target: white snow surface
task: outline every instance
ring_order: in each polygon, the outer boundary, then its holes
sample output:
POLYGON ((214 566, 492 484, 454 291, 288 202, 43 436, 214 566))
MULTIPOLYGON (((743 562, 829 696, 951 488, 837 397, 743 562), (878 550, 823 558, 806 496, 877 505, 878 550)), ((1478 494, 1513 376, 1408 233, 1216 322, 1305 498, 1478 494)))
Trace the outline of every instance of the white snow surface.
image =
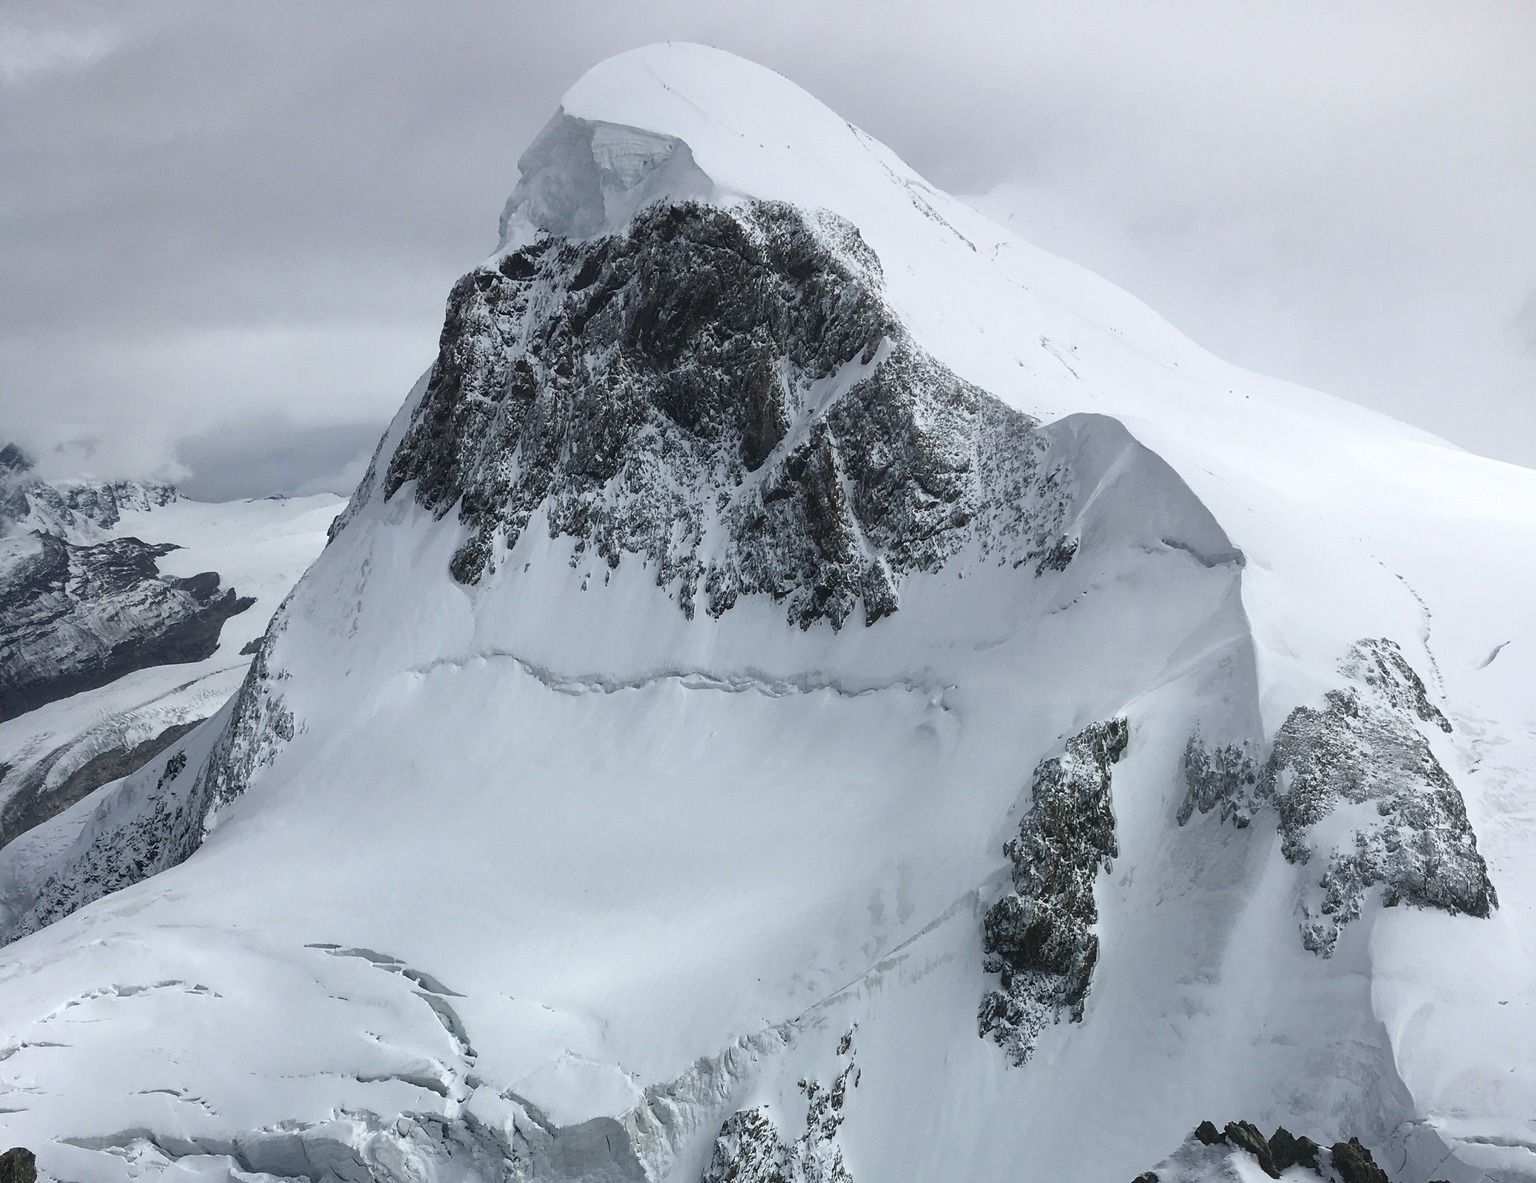
MULTIPOLYGON (((1034 249, 925 182, 889 151, 778 75, 716 50, 673 43, 619 55, 584 76, 529 154, 502 223, 505 249, 538 231, 603 234, 652 200, 771 198, 832 210, 855 224, 883 262, 888 297, 919 343, 968 380, 1052 424, 1051 448, 1077 472, 1079 556, 1051 580, 959 559, 903 585, 900 611, 871 628, 788 630, 776 605, 756 599, 689 621, 636 559, 613 571, 533 522, 493 576, 466 588, 447 574, 463 528, 365 484, 347 523, 293 593, 271 656, 299 729, 185 864, 94 904, 0 953, 0 1141, 34 1147, 45 1175, 73 1180, 309 1174, 465 1177, 419 1131, 430 1113, 506 1139, 536 1129, 555 1140, 530 1178, 696 1180, 727 1114, 763 1104, 790 1136, 805 1123, 800 1079, 830 1080, 848 1029, 859 1072, 837 1140, 855 1180, 1127 1180, 1169 1152, 1202 1117, 1363 1139, 1399 1179, 1536 1179, 1536 610, 1536 472, 1486 460, 1342 400, 1226 366, 1100 277, 1034 249), (1326 961, 1301 948, 1295 909, 1309 870, 1284 861, 1270 815, 1241 830, 1204 815, 1178 826, 1184 740, 1270 734, 1297 703, 1319 703, 1350 643, 1394 637, 1455 727, 1441 754, 1465 799, 1502 906, 1489 921, 1373 902, 1326 961), (1084 724, 1124 713, 1131 739, 1112 786, 1120 855, 1098 883, 1100 956, 1083 1023, 1048 1028, 1031 1062, 1014 1069, 975 1029, 983 975, 979 916, 1004 882, 1003 844, 1027 804, 1031 769, 1084 724)), ((236 556, 188 548, 187 561, 261 596, 236 556)), ((266 603, 230 621, 207 678, 265 621, 266 603)), ((215 719, 183 745, 194 765, 215 738, 215 719)), ((104 797, 53 823, 77 830, 104 797)))
MULTIPOLYGON (((107 529, 91 523, 23 522, 60 531, 90 544, 114 537, 136 537, 149 542, 174 542, 180 547, 157 560, 162 574, 185 577, 213 569, 221 575, 221 584, 256 602, 223 623, 216 652, 200 662, 148 667, 0 723, 0 764, 12 765, 0 801, 42 760, 65 748, 50 766, 45 783, 55 786, 99 753, 142 743, 175 725, 206 718, 217 712, 239 686, 252 659, 239 651, 263 633, 274 611, 323 546, 327 527, 342 507, 343 501, 330 493, 298 498, 273 498, 211 503, 179 498, 157 506, 144 498, 107 529)), ((111 790, 105 786, 52 824, 27 833, 0 850, 0 928, 25 909, 44 869, 63 852, 96 801, 111 790)))

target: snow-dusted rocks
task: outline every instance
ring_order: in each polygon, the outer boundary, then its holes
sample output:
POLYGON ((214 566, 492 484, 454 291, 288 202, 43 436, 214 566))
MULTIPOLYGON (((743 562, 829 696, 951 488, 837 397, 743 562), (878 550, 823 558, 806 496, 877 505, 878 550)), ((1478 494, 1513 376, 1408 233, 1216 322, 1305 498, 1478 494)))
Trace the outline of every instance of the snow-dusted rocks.
POLYGON ((1282 1179, 1297 1183, 1395 1183, 1366 1146, 1354 1137, 1323 1147, 1305 1135, 1296 1136, 1281 1125, 1267 1139, 1252 1122, 1230 1121, 1221 1130, 1208 1120, 1201 1123, 1179 1149, 1156 1168, 1137 1177, 1133 1183, 1213 1183, 1235 1181, 1254 1183, 1264 1179, 1282 1179))
POLYGON ((1016 1066, 1025 1064, 1044 1025, 1064 1016, 1080 1022, 1100 946, 1092 929, 1098 917, 1093 888, 1100 872, 1110 872, 1118 851, 1111 800, 1112 767, 1125 752, 1129 732, 1124 718, 1091 725, 1067 741, 1063 754, 1040 762, 1032 777, 1030 810, 1003 850, 1010 863, 1012 888, 987 910, 983 925, 987 972, 1001 975, 1000 988, 987 992, 978 1011, 979 1029, 998 1043, 1016 1066))
POLYGON ((699 1183, 854 1183, 836 1139, 852 1092, 862 1079, 853 1054, 854 1030, 850 1029, 839 1043, 838 1053, 843 1065, 829 1083, 804 1078, 797 1083, 805 1099, 804 1127, 788 1139, 764 1106, 744 1109, 729 1116, 721 1128, 699 1183))
POLYGON ((866 625, 897 609, 901 577, 913 570, 935 571, 968 542, 1002 562, 1062 565, 1071 554, 1059 536, 1064 506, 1038 467, 1044 445, 1031 420, 966 383, 917 347, 883 300, 879 262, 850 223, 774 203, 748 202, 726 211, 696 204, 663 205, 642 213, 621 233, 572 243, 542 236, 460 280, 450 297, 439 357, 384 483, 386 496, 412 481, 416 500, 439 516, 455 509, 472 534, 451 560, 455 578, 472 584, 513 549, 535 510, 543 509, 549 531, 592 550, 612 569, 629 553, 650 564, 656 579, 691 617, 697 602, 717 616, 744 595, 770 594, 802 629, 821 618, 838 627, 860 606, 866 625))
POLYGON ((48 482, 36 476, 34 462, 17 444, 9 443, 0 448, 0 533, 23 533, 36 530, 63 536, 118 526, 124 511, 145 512, 174 502, 181 496, 175 487, 164 482, 137 480, 48 482))
POLYGON ((1323 707, 1298 706, 1285 718, 1262 765, 1236 744, 1208 750, 1194 737, 1185 752, 1185 774, 1190 792, 1179 817, 1185 822, 1196 808, 1246 822, 1268 805, 1278 811, 1283 853, 1293 863, 1322 863, 1315 887, 1303 901, 1302 939, 1307 948, 1327 956, 1335 950, 1340 926, 1358 917, 1367 890, 1380 884, 1386 905, 1413 904, 1486 918, 1498 902, 1459 790, 1436 756, 1424 728, 1449 733, 1454 730, 1394 641, 1379 637, 1354 644, 1339 667, 1345 685, 1325 693, 1323 707))

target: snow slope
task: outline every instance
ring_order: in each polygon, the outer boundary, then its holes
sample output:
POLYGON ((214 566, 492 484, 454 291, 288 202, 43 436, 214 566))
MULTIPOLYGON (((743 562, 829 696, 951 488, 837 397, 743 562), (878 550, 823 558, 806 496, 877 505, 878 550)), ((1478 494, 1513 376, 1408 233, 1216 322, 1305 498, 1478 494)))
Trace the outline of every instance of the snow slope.
MULTIPOLYGON (((1536 473, 1476 458, 1378 414, 1221 364, 1122 291, 997 229, 781 77, 712 49, 667 44, 620 55, 582 78, 523 161, 496 255, 456 288, 438 368, 414 388, 341 527, 280 614, 240 696, 172 752, 38 838, 55 843, 53 904, 0 960, 0 1003, 9 1019, 0 1129, 61 1179, 126 1179, 167 1169, 198 1177, 644 1179, 1129 1179, 1211 1116, 1361 1138, 1400 1179, 1536 1178, 1536 872, 1531 869, 1536 700, 1529 597, 1536 571, 1536 473), (648 216, 654 201, 703 201, 731 216, 745 253, 776 251, 784 201, 848 296, 823 321, 876 291, 882 346, 846 356, 905 398, 884 467, 906 474, 898 439, 982 449, 952 408, 972 406, 965 382, 1032 416, 1019 487, 1056 473, 1064 549, 999 550, 972 518, 931 563, 874 533, 878 465, 860 469, 842 419, 863 387, 785 359, 764 387, 768 457, 673 452, 654 405, 564 403, 553 347, 584 377, 624 395, 653 380, 608 334, 618 307, 729 317, 731 292, 667 273, 657 235, 727 233, 704 215, 648 216), (1127 720, 1126 751, 1106 774, 1115 852, 1088 866, 1096 956, 1079 1023, 1050 1012, 1018 1065, 978 1029, 978 1006, 1001 979, 985 959, 984 919, 1010 888, 1009 837, 1057 833, 1034 809, 1049 778, 1098 791, 1075 773, 1070 738, 1115 717, 1127 720), (788 488, 792 541, 861 523, 850 560, 888 571, 900 597, 895 612, 796 620, 743 558, 734 514, 780 502, 788 488), (1370 790, 1302 823, 1287 808, 1307 747, 1264 797, 1236 777, 1190 808, 1189 740, 1263 763, 1299 707, 1323 717, 1329 743, 1363 717, 1393 744, 1352 756, 1370 790), (1370 795, 1436 769, 1453 782, 1499 905, 1486 918, 1411 905, 1466 848, 1421 800, 1370 795), (1396 908, 1368 876, 1326 957, 1303 944, 1325 870, 1401 822, 1387 871, 1417 876, 1396 908), (692 570, 741 572, 749 591, 725 607, 683 595, 692 570), (1362 672, 1361 641, 1391 639, 1410 674, 1362 672), (125 851, 164 871, 69 913, 124 876, 125 851), (622 296, 569 317, 623 265, 622 296), (918 397, 941 370, 960 381, 949 403, 918 397), (524 522, 500 514, 529 488, 544 490, 524 522), (615 448, 628 466, 606 484, 588 476, 615 448), (649 498, 678 507, 675 531, 656 526, 649 498), (835 481, 806 477, 825 454, 835 481)), ((806 305, 804 270, 789 270, 785 317, 806 305)), ((1044 859, 1100 858, 1046 842, 1044 859)))
MULTIPOLYGON (((197 722, 215 713, 238 688, 251 659, 240 651, 261 635, 271 615, 325 541, 325 529, 342 505, 332 494, 295 499, 266 499, 224 503, 203 503, 182 498, 127 501, 104 528, 90 519, 26 521, 21 525, 66 530, 88 543, 126 537, 178 545, 157 561, 162 575, 185 578, 211 569, 255 604, 223 623, 215 651, 203 661, 138 669, 103 686, 49 703, 0 724, 0 764, 8 767, 0 788, 0 805, 37 773, 45 790, 53 790, 97 756, 149 742, 169 728, 197 722)), ((59 850, 70 827, 56 827, 46 835, 29 833, 0 849, 0 930, 26 909, 48 856, 59 850)), ((82 818, 90 803, 83 801, 74 816, 82 818)))

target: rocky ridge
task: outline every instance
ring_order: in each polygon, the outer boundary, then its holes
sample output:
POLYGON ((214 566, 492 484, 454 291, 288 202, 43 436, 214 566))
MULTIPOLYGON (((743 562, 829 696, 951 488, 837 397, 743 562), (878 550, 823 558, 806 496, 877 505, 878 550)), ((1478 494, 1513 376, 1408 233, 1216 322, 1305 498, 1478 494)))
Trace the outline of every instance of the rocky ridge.
POLYGON ((1091 725, 1069 739, 1062 754, 1042 761, 1033 774, 1031 806, 1003 850, 1011 865, 1011 889, 990 907, 982 920, 986 972, 1000 975, 1000 987, 985 994, 978 1012, 978 1031, 996 1042, 1016 1067, 1028 1061, 1041 1030, 1063 1016, 1080 1023, 1098 953, 1099 940, 1092 930, 1098 916, 1093 887, 1099 872, 1110 870, 1118 851, 1110 792, 1112 767, 1125 752, 1130 732, 1125 718, 1091 725))
POLYGON ((0 448, 0 534, 38 530, 59 535, 110 528, 118 524, 124 510, 146 510, 170 504, 181 496, 175 486, 159 481, 136 480, 48 482, 36 476, 34 461, 17 444, 9 443, 0 448))
POLYGON ((170 544, 150 544, 131 537, 84 545, 51 533, 37 532, 0 541, 0 720, 12 718, 41 705, 101 685, 145 666, 198 661, 213 653, 224 621, 254 602, 221 585, 214 571, 183 578, 161 575, 156 560, 176 548, 170 544))
POLYGON ((214 651, 223 621, 253 602, 220 585, 218 574, 209 571, 182 579, 161 575, 157 560, 177 547, 169 543, 153 544, 131 537, 106 538, 104 532, 119 523, 123 510, 159 508, 180 497, 174 487, 156 482, 50 483, 36 477, 31 459, 13 443, 0 450, 0 722, 47 703, 90 689, 147 666, 200 660, 214 651))
POLYGON ((821 619, 839 628, 860 606, 866 625, 897 609, 903 575, 936 569, 968 543, 997 560, 1059 567, 1071 558, 1071 542, 1060 535, 1065 506, 1040 463, 1043 446, 1031 420, 968 384, 918 349, 882 300, 879 262, 851 224, 777 203, 752 202, 727 210, 688 203, 651 207, 626 232, 574 243, 543 237, 464 277, 451 293, 437 364, 383 483, 386 497, 411 482, 415 499, 440 517, 455 509, 470 534, 451 562, 455 578, 472 585, 493 569, 533 521, 615 568, 626 554, 649 564, 684 612, 724 613, 743 595, 769 594, 802 629, 821 619))
POLYGON ((1281 1125, 1268 1139, 1249 1121, 1228 1122, 1221 1130, 1208 1120, 1202 1122, 1178 1151, 1153 1170, 1143 1173, 1132 1183, 1206 1183, 1239 1177, 1233 1168, 1237 1162, 1251 1163, 1268 1178, 1313 1178, 1331 1183, 1392 1183, 1391 1178, 1356 1137, 1322 1146, 1308 1137, 1293 1135, 1281 1125))
POLYGON ((1261 760, 1247 744, 1207 746, 1195 735, 1188 744, 1183 765, 1189 793, 1179 815, 1182 824, 1197 812, 1212 812, 1243 827, 1260 811, 1273 808, 1278 817, 1285 858, 1299 865, 1322 861, 1324 870, 1302 899, 1302 943, 1324 957, 1333 953, 1341 927, 1358 917, 1368 889, 1379 886, 1386 906, 1404 903, 1486 918, 1498 902, 1459 790, 1432 750, 1425 728, 1449 734, 1452 727, 1394 641, 1378 638, 1358 641, 1339 664, 1344 685, 1326 693, 1322 707, 1296 706, 1287 717, 1261 760))

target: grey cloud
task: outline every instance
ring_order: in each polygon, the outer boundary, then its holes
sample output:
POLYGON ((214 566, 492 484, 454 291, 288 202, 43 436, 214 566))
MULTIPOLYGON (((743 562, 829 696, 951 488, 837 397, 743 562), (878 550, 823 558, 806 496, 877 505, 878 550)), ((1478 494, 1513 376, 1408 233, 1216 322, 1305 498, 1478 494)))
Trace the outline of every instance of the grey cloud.
POLYGON ((1536 277, 1536 129, 1535 8, 1521 2, 1407 9, 1399 4, 972 4, 855 4, 517 3, 473 0, 454 5, 7 5, 0 25, 0 435, 17 434, 54 464, 173 475, 212 490, 221 468, 273 448, 273 424, 295 435, 290 462, 246 465, 239 486, 272 479, 291 489, 335 476, 340 438, 368 423, 379 431, 432 352, 448 285, 493 246, 497 211, 515 180, 515 160, 573 79, 601 57, 649 41, 677 37, 716 43, 778 69, 884 140, 945 189, 992 194, 1026 236, 1107 274, 1232 360, 1316 384, 1419 423, 1469 447, 1536 464, 1536 359, 1512 330, 1536 277))
POLYGON ((176 455, 191 475, 180 482, 183 493, 198 500, 216 501, 263 496, 277 490, 296 496, 324 492, 349 495, 363 474, 379 437, 378 425, 370 422, 302 428, 280 415, 269 419, 239 421, 179 441, 176 455))

